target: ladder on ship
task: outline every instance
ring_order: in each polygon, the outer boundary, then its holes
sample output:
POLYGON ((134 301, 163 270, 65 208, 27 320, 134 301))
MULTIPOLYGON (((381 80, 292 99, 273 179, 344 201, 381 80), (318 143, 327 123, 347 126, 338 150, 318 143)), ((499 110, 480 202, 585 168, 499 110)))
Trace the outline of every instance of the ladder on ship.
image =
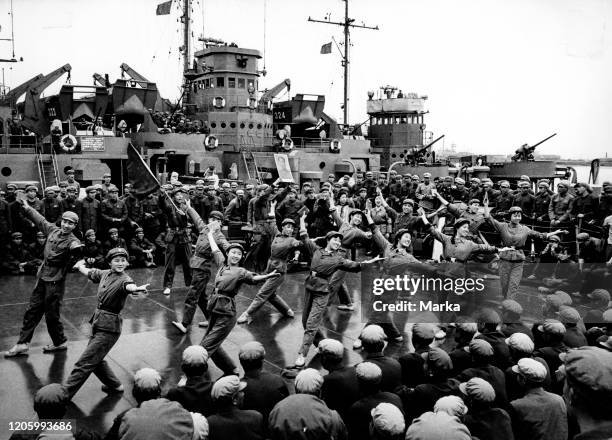
POLYGON ((51 154, 47 154, 43 155, 39 150, 37 153, 37 163, 39 175, 39 180, 41 185, 41 189, 44 191, 45 188, 59 184, 57 161, 55 152, 52 150, 51 154))
POLYGON ((258 184, 261 184, 262 182, 261 174, 258 167, 256 159, 251 148, 255 145, 252 136, 249 137, 250 142, 247 142, 247 139, 243 136, 241 136, 241 153, 247 174, 249 180, 256 180, 258 184))

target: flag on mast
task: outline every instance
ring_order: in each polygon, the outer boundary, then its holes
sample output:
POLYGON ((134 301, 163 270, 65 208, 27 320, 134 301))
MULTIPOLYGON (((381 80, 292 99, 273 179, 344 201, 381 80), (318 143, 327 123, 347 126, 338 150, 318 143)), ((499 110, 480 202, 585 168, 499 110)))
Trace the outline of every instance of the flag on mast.
POLYGON ((330 42, 322 45, 320 50, 320 54, 331 54, 332 50, 332 43, 330 42))
POLYGON ((127 167, 128 181, 133 185, 132 193, 139 198, 143 198, 159 189, 160 185, 158 181, 135 147, 130 143, 128 146, 128 160, 127 167))
POLYGON ((169 15, 171 11, 172 0, 171 0, 164 2, 157 5, 156 14, 157 15, 169 15))

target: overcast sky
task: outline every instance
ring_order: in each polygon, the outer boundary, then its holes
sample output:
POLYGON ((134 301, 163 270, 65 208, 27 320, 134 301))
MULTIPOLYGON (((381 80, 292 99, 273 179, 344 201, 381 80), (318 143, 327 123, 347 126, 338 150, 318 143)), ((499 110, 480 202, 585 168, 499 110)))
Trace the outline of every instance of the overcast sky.
MULTIPOLYGON (((539 152, 586 158, 601 157, 612 150, 612 76, 611 33, 612 1, 601 0, 351 0, 349 15, 359 23, 380 27, 379 31, 357 29, 352 32, 351 94, 351 122, 364 122, 367 93, 389 83, 405 91, 428 95, 427 129, 437 135, 446 134, 445 145, 456 144, 458 149, 482 153, 510 153, 522 143, 533 143, 557 131, 559 135, 541 146, 539 152)), ((16 85, 39 73, 46 73, 68 62, 72 65, 72 83, 92 85, 92 73, 109 73, 112 81, 119 76, 119 66, 123 61, 157 84, 164 97, 175 98, 179 95, 181 62, 178 55, 181 33, 176 0, 171 16, 155 16, 156 0, 14 0, 15 54, 25 62, 4 65, 7 85, 16 85)), ((335 22, 343 18, 344 2, 337 0, 267 0, 266 67, 268 74, 262 81, 264 88, 273 86, 285 78, 292 79, 292 93, 326 94, 326 111, 341 121, 342 71, 336 48, 332 55, 319 55, 321 45, 332 40, 342 41, 341 27, 307 22, 308 16, 323 19, 328 13, 335 22)), ((194 0, 194 36, 201 34, 203 23, 206 36, 235 42, 242 47, 264 50, 264 0, 194 0)), ((0 1, 0 38, 10 36, 9 0, 0 1)), ((0 42, 0 56, 11 57, 10 42, 0 42)), ((47 94, 58 91, 59 85, 48 90, 47 94)))

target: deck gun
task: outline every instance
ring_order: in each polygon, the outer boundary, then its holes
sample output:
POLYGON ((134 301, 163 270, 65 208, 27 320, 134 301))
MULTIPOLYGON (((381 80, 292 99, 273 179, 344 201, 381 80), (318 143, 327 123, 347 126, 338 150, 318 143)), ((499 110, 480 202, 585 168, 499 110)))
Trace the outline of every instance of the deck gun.
POLYGON ((524 144, 516 150, 512 158, 512 161, 534 161, 534 152, 536 147, 554 137, 558 133, 554 133, 549 136, 535 144, 530 146, 528 144, 524 144))

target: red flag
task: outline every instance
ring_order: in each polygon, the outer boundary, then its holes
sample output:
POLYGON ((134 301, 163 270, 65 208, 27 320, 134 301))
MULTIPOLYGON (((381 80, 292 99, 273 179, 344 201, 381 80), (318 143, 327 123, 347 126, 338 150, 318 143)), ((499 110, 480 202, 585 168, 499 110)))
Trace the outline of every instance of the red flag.
POLYGON ((169 15, 171 10, 172 0, 170 0, 163 3, 158 4, 157 7, 156 11, 156 15, 169 15))
POLYGON ((139 198, 143 198, 159 189, 160 185, 158 181, 135 147, 130 143, 128 146, 128 161, 127 165, 128 181, 133 185, 132 193, 139 198))
POLYGON ((331 54, 332 50, 332 43, 330 42, 321 46, 320 54, 331 54))

